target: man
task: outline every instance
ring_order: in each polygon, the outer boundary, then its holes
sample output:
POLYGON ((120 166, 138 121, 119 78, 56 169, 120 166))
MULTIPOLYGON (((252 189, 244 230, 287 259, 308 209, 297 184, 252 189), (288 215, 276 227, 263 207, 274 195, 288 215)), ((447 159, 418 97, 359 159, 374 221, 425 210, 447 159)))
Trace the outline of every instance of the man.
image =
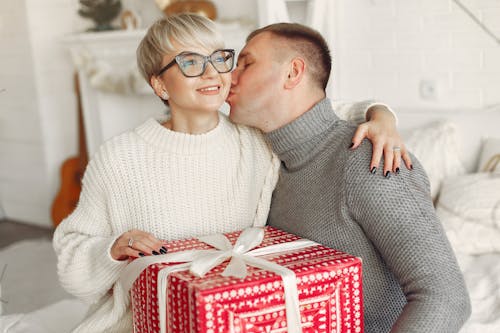
MULTIPOLYGON (((251 34, 239 56, 237 68, 233 72, 232 86, 228 101, 231 107, 231 120, 262 129, 274 151, 282 161, 279 180, 274 193, 268 223, 273 226, 363 258, 364 281, 365 332, 458 332, 470 314, 470 302, 463 278, 454 255, 440 223, 435 214, 429 192, 429 182, 421 165, 413 158, 414 171, 403 168, 395 170, 397 174, 389 179, 369 172, 366 167, 370 161, 372 145, 365 139, 356 150, 348 149, 355 129, 336 116, 325 93, 331 67, 331 60, 326 42, 318 32, 298 24, 280 23, 257 30, 251 34)), ((390 175, 386 170, 383 176, 390 175)))

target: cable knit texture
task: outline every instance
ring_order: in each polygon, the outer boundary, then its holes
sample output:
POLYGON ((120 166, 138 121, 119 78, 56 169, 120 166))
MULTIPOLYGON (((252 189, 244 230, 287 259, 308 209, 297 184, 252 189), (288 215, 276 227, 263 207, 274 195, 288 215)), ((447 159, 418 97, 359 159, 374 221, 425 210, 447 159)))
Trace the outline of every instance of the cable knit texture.
POLYGON ((132 328, 128 299, 124 299, 119 284, 114 284, 127 261, 114 261, 109 254, 110 248, 117 237, 128 230, 137 229, 149 232, 161 239, 169 240, 192 237, 198 235, 235 231, 251 226, 262 226, 266 224, 272 192, 278 178, 279 160, 272 153, 260 132, 247 127, 234 125, 222 113, 216 128, 205 134, 193 135, 170 131, 152 118, 136 129, 118 136, 105 143, 88 165, 83 182, 83 190, 76 210, 60 224, 55 233, 54 245, 58 258, 58 269, 61 283, 66 290, 92 305, 87 318, 74 332, 131 332, 132 328))
POLYGON ((365 323, 365 333, 403 332, 434 333, 458 332, 470 314, 470 303, 464 280, 443 229, 435 214, 430 195, 428 180, 419 162, 412 156, 414 171, 409 171, 403 167, 400 174, 387 179, 382 176, 380 171, 374 175, 369 172, 371 145, 366 139, 359 148, 353 151, 348 150, 355 128, 335 116, 329 100, 325 99, 293 122, 266 135, 274 151, 282 161, 279 180, 273 196, 269 220, 270 225, 298 235, 361 257, 363 261, 363 276, 365 323))

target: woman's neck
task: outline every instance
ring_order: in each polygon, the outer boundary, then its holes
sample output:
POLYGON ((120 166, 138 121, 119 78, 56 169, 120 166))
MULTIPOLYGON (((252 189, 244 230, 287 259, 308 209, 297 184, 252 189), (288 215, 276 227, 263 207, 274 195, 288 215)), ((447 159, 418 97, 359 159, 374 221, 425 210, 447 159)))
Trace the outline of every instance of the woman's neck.
POLYGON ((190 134, 200 134, 208 132, 213 129, 218 125, 219 119, 219 113, 217 112, 210 113, 188 117, 182 114, 179 114, 175 112, 171 112, 171 116, 169 120, 164 123, 163 122, 163 126, 173 131, 178 132, 190 134))

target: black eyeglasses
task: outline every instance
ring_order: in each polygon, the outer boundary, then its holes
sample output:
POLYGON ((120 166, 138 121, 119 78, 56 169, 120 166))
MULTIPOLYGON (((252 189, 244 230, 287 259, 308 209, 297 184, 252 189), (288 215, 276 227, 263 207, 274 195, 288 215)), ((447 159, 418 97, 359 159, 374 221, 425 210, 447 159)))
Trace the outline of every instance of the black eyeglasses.
POLYGON ((221 49, 213 52, 211 55, 207 56, 192 52, 183 52, 179 54, 169 63, 158 72, 157 76, 161 75, 172 66, 177 63, 183 75, 187 77, 194 77, 201 76, 205 71, 207 63, 210 62, 218 73, 226 73, 232 71, 234 64, 234 57, 235 53, 234 49, 221 49))

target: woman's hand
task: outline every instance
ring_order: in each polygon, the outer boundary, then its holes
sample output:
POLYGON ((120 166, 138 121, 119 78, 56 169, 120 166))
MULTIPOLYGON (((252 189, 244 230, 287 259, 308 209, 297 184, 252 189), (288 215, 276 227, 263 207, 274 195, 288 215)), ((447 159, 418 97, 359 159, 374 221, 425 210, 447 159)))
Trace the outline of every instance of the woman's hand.
POLYGON ((408 169, 412 169, 412 161, 396 127, 396 120, 392 112, 382 105, 376 105, 369 109, 366 116, 369 121, 359 125, 352 140, 353 145, 351 149, 357 148, 361 143, 364 138, 368 138, 372 142, 373 150, 372 158, 370 166, 370 171, 374 174, 379 166, 382 155, 384 156, 384 168, 383 175, 388 178, 390 176, 390 172, 399 173, 401 158, 408 169))
POLYGON ((116 240, 111 248, 111 255, 114 260, 125 260, 131 258, 140 257, 138 256, 165 254, 168 250, 164 247, 164 243, 149 233, 139 230, 134 229, 126 232, 116 239, 116 240))

